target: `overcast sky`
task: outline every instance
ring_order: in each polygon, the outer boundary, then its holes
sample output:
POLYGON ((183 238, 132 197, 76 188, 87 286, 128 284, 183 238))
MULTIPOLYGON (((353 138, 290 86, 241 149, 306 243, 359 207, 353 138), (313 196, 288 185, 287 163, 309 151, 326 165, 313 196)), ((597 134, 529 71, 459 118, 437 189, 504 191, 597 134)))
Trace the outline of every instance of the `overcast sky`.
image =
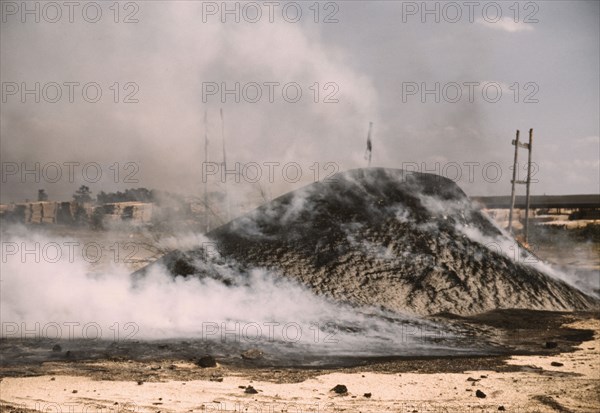
MULTIPOLYGON (((365 151, 369 122, 374 122, 372 165, 435 172, 453 178, 470 195, 509 194, 515 130, 520 129, 523 141, 533 127, 534 194, 600 193, 599 83, 600 75, 600 10, 598 1, 477 2, 427 2, 428 14, 420 2, 381 1, 245 3, 228 2, 231 13, 223 14, 223 2, 167 1, 107 3, 27 2, 3 1, 0 37, 2 202, 36 199, 37 189, 44 188, 54 200, 68 199, 78 185, 87 184, 94 193, 141 186, 191 194, 201 194, 204 158, 204 112, 208 114, 209 162, 222 162, 220 108, 224 111, 228 168, 238 163, 248 185, 257 180, 272 196, 310 182, 333 171, 366 166, 365 151), (223 87, 233 90, 239 83, 239 103, 234 93, 221 95, 223 87)), ((519 151, 520 161, 526 161, 527 150, 519 151)))

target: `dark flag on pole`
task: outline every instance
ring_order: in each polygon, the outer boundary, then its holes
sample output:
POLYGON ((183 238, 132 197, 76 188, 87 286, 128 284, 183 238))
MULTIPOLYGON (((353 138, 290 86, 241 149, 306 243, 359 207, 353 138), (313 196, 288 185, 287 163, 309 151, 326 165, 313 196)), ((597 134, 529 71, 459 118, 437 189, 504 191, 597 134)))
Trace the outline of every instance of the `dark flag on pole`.
POLYGON ((365 160, 368 160, 368 166, 372 165, 371 164, 372 148, 372 142, 371 138, 373 122, 370 122, 367 140, 367 145, 365 153, 365 160))

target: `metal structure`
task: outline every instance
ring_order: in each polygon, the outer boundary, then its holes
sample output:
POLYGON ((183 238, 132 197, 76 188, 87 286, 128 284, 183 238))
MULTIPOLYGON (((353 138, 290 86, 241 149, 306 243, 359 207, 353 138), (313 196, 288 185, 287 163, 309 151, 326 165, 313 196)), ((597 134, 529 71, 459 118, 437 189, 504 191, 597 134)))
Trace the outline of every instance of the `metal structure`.
POLYGON ((227 212, 227 222, 231 221, 231 207, 228 190, 226 174, 227 174, 226 152, 225 135, 225 127, 223 111, 221 107, 220 111, 221 125, 222 151, 223 153, 223 159, 222 170, 224 173, 225 179, 223 183, 225 191, 225 197, 227 212))
MULTIPOLYGON (((206 176, 203 176, 204 186, 204 197, 205 219, 206 233, 208 233, 210 229, 209 220, 209 215, 208 192, 208 181, 206 176)), ((205 148, 205 161, 204 168, 208 163, 208 127, 207 112, 205 109, 204 118, 204 122, 205 134, 204 138, 205 148)))
MULTIPOLYGON (((579 194, 577 195, 534 195, 530 196, 530 209, 600 209, 600 194, 579 194)), ((476 196, 471 198, 488 208, 495 209, 508 209, 511 204, 511 200, 510 196, 476 196)), ((515 197, 514 208, 525 208, 526 204, 525 196, 517 196, 515 197)))
POLYGON ((510 205, 508 230, 512 233, 513 213, 516 195, 515 192, 515 184, 522 184, 526 185, 525 213, 524 238, 525 244, 528 239, 529 209, 530 211, 530 195, 531 173, 532 150, 533 134, 533 129, 529 129, 529 143, 522 143, 519 141, 520 131, 516 130, 516 138, 511 142, 515 147, 513 170, 513 176, 511 182, 511 200, 510 205), (528 154, 527 177, 525 181, 517 180, 518 158, 518 151, 519 147, 524 148, 528 150, 528 154))

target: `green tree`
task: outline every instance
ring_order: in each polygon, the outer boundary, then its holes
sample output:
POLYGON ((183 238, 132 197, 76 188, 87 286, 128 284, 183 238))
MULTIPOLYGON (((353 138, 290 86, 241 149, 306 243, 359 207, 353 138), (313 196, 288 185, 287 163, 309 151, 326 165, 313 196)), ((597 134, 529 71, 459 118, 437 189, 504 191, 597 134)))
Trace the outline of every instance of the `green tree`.
POLYGON ((81 204, 92 201, 91 192, 88 186, 83 185, 74 193, 73 198, 76 202, 81 204))

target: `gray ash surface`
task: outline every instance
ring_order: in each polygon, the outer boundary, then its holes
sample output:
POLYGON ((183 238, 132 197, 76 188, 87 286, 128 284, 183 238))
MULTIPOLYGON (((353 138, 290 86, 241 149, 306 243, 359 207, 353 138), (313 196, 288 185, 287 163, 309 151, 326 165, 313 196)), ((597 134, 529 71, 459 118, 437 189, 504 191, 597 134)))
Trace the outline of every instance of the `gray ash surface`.
MULTIPOLYGON (((106 366, 93 364, 103 360, 118 362, 162 363, 164 367, 157 374, 167 371, 170 364, 179 361, 195 362, 207 355, 214 357, 219 365, 245 369, 285 368, 297 374, 302 371, 305 378, 322 369, 339 368, 356 368, 350 371, 410 372, 415 371, 430 373, 439 372, 460 372, 474 370, 520 371, 524 366, 505 365, 504 360, 513 355, 543 355, 550 356, 565 352, 575 351, 580 343, 593 339, 594 330, 569 328, 566 324, 581 320, 598 319, 598 313, 580 312, 573 313, 524 310, 498 310, 479 315, 464 317, 446 314, 431 317, 441 323, 460 326, 465 335, 460 339, 464 349, 478 348, 477 351, 454 351, 450 348, 442 349, 430 347, 426 353, 403 352, 402 346, 394 353, 390 352, 386 355, 341 356, 336 353, 308 353, 299 348, 282 349, 281 343, 263 343, 259 345, 265 356, 252 361, 242 356, 243 352, 254 344, 245 343, 210 341, 197 339, 139 340, 108 341, 104 340, 0 339, 0 377, 48 374, 60 367, 76 375, 102 371, 106 366), (494 346, 481 346, 485 340, 495 342, 494 346), (57 352, 52 349, 59 342, 63 351, 57 352), (557 344, 551 349, 546 346, 549 341, 557 344)), ((113 380, 124 379, 125 371, 124 365, 120 365, 113 380)), ((214 370, 197 367, 193 376, 205 371, 209 376, 214 370)), ((254 370, 259 377, 261 370, 254 370)))

